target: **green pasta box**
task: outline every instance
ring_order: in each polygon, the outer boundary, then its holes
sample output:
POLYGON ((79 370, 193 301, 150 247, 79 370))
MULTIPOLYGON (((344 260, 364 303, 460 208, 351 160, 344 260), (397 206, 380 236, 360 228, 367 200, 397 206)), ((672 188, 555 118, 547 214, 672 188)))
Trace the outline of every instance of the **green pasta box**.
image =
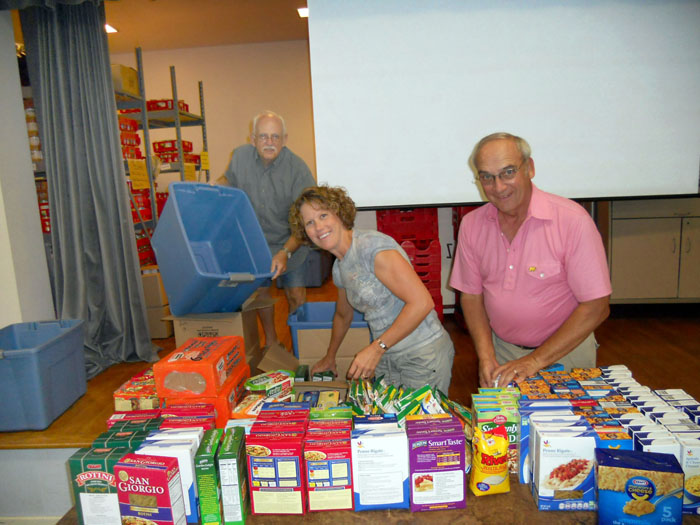
POLYGON ((93 441, 92 446, 94 448, 128 447, 132 451, 139 447, 143 441, 145 441, 151 432, 152 431, 140 431, 134 430, 114 431, 110 430, 101 434, 93 441))
POLYGON ((131 449, 124 447, 115 447, 111 448, 80 448, 69 458, 68 463, 70 478, 78 519, 80 525, 121 525, 121 521, 116 482, 114 474, 114 466, 131 449))
POLYGON ((219 500, 220 485, 216 457, 224 430, 218 429, 207 430, 194 457, 196 481, 198 490, 201 525, 220 525, 222 521, 222 515, 219 500))
POLYGON ((248 503, 247 468, 245 454, 245 433, 243 427, 235 427, 227 429, 218 454, 218 462, 221 487, 221 495, 224 523, 226 525, 235 525, 244 524, 248 511, 247 507, 248 503))

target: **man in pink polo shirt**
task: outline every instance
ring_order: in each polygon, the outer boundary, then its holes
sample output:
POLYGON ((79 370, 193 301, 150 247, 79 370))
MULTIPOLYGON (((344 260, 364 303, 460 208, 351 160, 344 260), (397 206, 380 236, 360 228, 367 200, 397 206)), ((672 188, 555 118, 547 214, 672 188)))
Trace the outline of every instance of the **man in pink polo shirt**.
POLYGON ((482 386, 504 385, 513 380, 519 382, 558 361, 567 368, 595 366, 597 344, 592 332, 608 317, 611 288, 607 262, 600 234, 588 213, 576 202, 539 190, 531 181, 536 172, 528 143, 524 139, 505 133, 497 133, 483 138, 475 147, 470 161, 489 203, 464 216, 460 227, 456 254, 450 285, 461 292, 460 303, 479 358, 479 379, 482 386))

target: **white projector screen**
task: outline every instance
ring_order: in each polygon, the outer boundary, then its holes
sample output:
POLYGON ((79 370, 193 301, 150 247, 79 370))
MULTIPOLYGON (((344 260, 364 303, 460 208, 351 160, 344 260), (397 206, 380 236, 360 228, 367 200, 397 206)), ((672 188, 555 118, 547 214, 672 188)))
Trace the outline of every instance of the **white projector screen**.
POLYGON ((483 201, 467 161, 474 145, 481 137, 498 130, 523 136, 532 146, 538 188, 574 199, 697 194, 700 163, 700 1, 696 0, 482 0, 308 0, 310 55, 318 181, 346 187, 359 207, 435 205, 483 201))

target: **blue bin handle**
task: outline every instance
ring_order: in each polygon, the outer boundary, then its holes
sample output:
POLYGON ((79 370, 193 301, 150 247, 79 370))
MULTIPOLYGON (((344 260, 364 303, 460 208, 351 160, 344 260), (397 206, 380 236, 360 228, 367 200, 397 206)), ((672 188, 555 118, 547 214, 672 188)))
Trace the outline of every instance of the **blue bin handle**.
POLYGON ((263 274, 255 274, 244 272, 232 272, 228 274, 228 279, 224 279, 219 282, 218 287, 234 287, 241 283, 249 283, 261 278, 269 278, 274 274, 271 272, 263 274))

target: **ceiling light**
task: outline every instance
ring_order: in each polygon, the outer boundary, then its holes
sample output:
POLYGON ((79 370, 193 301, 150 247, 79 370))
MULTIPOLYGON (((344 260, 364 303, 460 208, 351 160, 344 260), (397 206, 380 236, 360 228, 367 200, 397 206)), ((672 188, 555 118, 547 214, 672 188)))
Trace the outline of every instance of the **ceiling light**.
POLYGON ((106 33, 114 33, 118 32, 118 30, 108 24, 105 24, 105 29, 106 33))
POLYGON ((302 7, 297 9, 300 18, 308 18, 309 14, 309 8, 307 7, 302 7))

